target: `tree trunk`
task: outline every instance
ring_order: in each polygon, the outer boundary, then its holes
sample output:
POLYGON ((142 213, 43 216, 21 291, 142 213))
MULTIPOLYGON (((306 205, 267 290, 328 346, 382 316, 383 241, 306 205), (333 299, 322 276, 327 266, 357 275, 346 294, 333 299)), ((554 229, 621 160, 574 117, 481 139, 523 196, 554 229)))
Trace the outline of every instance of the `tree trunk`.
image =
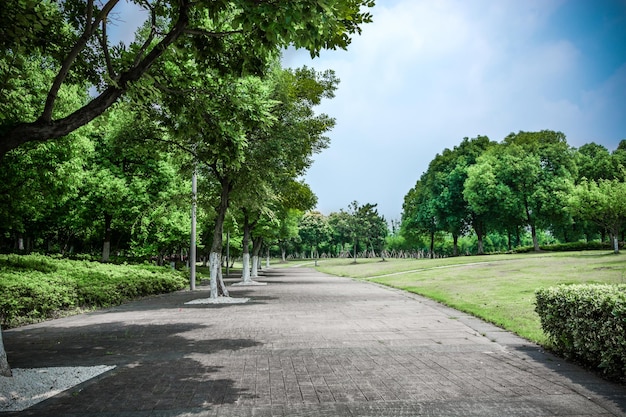
POLYGON ((611 239, 613 247, 613 250, 614 254, 619 254, 619 231, 620 227, 616 226, 610 234, 611 239))
POLYGON ((232 187, 232 183, 226 178, 220 178, 221 190, 220 202, 216 210, 217 215, 216 215, 213 239, 210 255, 210 298, 217 298, 218 294, 218 278, 223 283, 221 276, 221 261, 223 225, 225 217, 229 204, 229 198, 232 187))
POLYGON ((252 277, 255 278, 259 276, 258 274, 260 261, 260 253, 263 241, 262 237, 257 237, 253 239, 252 260, 252 277))
POLYGON ((105 230, 104 235, 104 240, 102 254, 102 262, 108 262, 110 258, 111 235, 111 231, 112 215, 106 212, 104 215, 105 224, 104 226, 105 230))
POLYGON ((286 248, 285 246, 281 246, 281 259, 282 263, 286 263, 286 248))
POLYGON ((458 245, 458 241, 459 237, 456 233, 454 234, 453 235, 453 256, 455 256, 455 257, 459 255, 458 245))
POLYGON ((0 326, 0 376, 9 377, 13 376, 12 375, 11 369, 8 362, 5 349, 4 347, 2 335, 2 330, 0 326))
POLYGON ((472 226, 476 234, 477 238, 477 253, 478 255, 482 255, 484 254, 484 250, 483 237, 485 235, 485 231, 483 227, 484 223, 477 219, 473 219, 472 224, 472 226))
POLYGON ((433 231, 431 231, 430 236, 430 259, 434 259, 434 238, 435 232, 433 231))
POLYGON ((540 250, 538 239, 536 231, 536 228, 534 224, 531 224, 531 233, 533 244, 534 250, 535 252, 539 252, 540 250))
POLYGON ((227 297, 229 297, 229 293, 227 289, 223 280, 222 268, 218 268, 218 274, 217 279, 219 287, 218 288, 218 294, 227 297))
POLYGON ((250 249, 249 245, 250 239, 250 227, 248 213, 246 209, 243 209, 242 211, 244 215, 243 235, 242 244, 242 250, 243 266, 241 279, 243 283, 251 283, 250 270, 250 249))

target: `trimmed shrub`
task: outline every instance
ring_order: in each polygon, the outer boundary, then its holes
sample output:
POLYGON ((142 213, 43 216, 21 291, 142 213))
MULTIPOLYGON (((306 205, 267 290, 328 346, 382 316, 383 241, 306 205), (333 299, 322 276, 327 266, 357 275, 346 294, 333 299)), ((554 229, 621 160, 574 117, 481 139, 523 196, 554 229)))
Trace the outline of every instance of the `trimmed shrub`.
MULTIPOLYGON (((578 242, 560 243, 548 245, 540 245, 540 250, 552 252, 584 251, 589 250, 613 250, 612 243, 606 242, 593 241, 587 242, 580 241, 578 242)), ((523 247, 516 248, 511 252, 518 253, 527 253, 535 251, 532 245, 523 247)), ((619 244, 619 248, 623 248, 623 242, 619 244)))
POLYGON ((555 350, 569 359, 580 361, 602 371, 607 377, 621 379, 626 378, 626 285, 599 285, 565 285, 537 290, 536 295, 536 311, 540 317, 542 328, 549 338, 555 350))
POLYGON ((175 291, 184 288, 188 281, 184 274, 166 267, 157 267, 150 265, 114 265, 95 262, 58 259, 37 255, 20 256, 16 255, 0 255, 0 323, 6 328, 48 319, 66 311, 78 308, 88 308, 113 306, 135 298, 175 291))

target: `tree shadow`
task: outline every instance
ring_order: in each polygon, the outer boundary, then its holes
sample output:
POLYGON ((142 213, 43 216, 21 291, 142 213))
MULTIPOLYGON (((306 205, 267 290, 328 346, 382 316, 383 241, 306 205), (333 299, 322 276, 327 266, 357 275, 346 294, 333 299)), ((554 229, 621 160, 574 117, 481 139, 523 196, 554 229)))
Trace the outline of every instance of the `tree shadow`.
POLYGON ((232 352, 262 345, 252 339, 211 339, 210 325, 191 323, 145 324, 128 324, 122 321, 70 327, 46 326, 23 329, 18 332, 8 332, 5 336, 5 345, 12 368, 73 367, 78 366, 115 365, 115 369, 21 412, 20 416, 30 415, 37 416, 80 415, 123 412, 128 413, 155 410, 180 410, 207 409, 214 405, 234 403, 239 399, 254 398, 254 386, 251 392, 240 384, 241 374, 234 373, 237 368, 229 357, 232 352), (228 366, 220 366, 224 361, 228 361, 228 366))

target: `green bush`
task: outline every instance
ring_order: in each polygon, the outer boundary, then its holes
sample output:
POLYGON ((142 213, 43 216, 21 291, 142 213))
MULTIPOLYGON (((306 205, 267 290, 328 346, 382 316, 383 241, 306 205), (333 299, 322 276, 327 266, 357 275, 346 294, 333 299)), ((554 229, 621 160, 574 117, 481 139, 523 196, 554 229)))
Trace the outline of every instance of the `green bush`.
POLYGON ((622 379, 626 378, 626 285, 599 285, 565 285, 537 290, 536 295, 536 311, 540 317, 542 328, 549 338, 555 350, 567 358, 577 360, 601 370, 608 377, 622 379))
POLYGON ((0 321, 4 327, 12 327, 53 317, 61 312, 77 308, 88 308, 112 306, 139 297, 170 292, 184 288, 188 280, 180 271, 174 271, 167 267, 157 267, 150 265, 116 265, 94 262, 51 258, 40 255, 2 255, 0 259, 0 321))
MULTIPOLYGON (((548 245, 540 245, 540 249, 544 251, 557 252, 575 251, 594 250, 612 250, 613 248, 612 244, 608 242, 592 241, 586 242, 580 241, 578 242, 560 243, 548 245)), ((518 248, 513 251, 516 253, 524 253, 533 252, 534 250, 533 246, 527 246, 518 248)), ((620 248, 623 247, 623 243, 620 243, 620 248)))

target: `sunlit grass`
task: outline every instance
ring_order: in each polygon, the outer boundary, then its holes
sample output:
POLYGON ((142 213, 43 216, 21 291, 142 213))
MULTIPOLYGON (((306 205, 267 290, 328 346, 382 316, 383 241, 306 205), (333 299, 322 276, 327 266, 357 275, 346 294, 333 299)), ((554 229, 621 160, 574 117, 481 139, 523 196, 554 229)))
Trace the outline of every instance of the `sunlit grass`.
POLYGON ((426 296, 458 309, 477 316, 540 344, 546 344, 547 340, 541 328, 539 318, 535 312, 535 291, 539 288, 572 283, 626 283, 626 255, 595 251, 581 252, 497 255, 435 259, 406 259, 400 260, 390 259, 382 263, 380 259, 359 259, 356 264, 350 259, 321 260, 317 269, 328 274, 369 280, 426 296))

